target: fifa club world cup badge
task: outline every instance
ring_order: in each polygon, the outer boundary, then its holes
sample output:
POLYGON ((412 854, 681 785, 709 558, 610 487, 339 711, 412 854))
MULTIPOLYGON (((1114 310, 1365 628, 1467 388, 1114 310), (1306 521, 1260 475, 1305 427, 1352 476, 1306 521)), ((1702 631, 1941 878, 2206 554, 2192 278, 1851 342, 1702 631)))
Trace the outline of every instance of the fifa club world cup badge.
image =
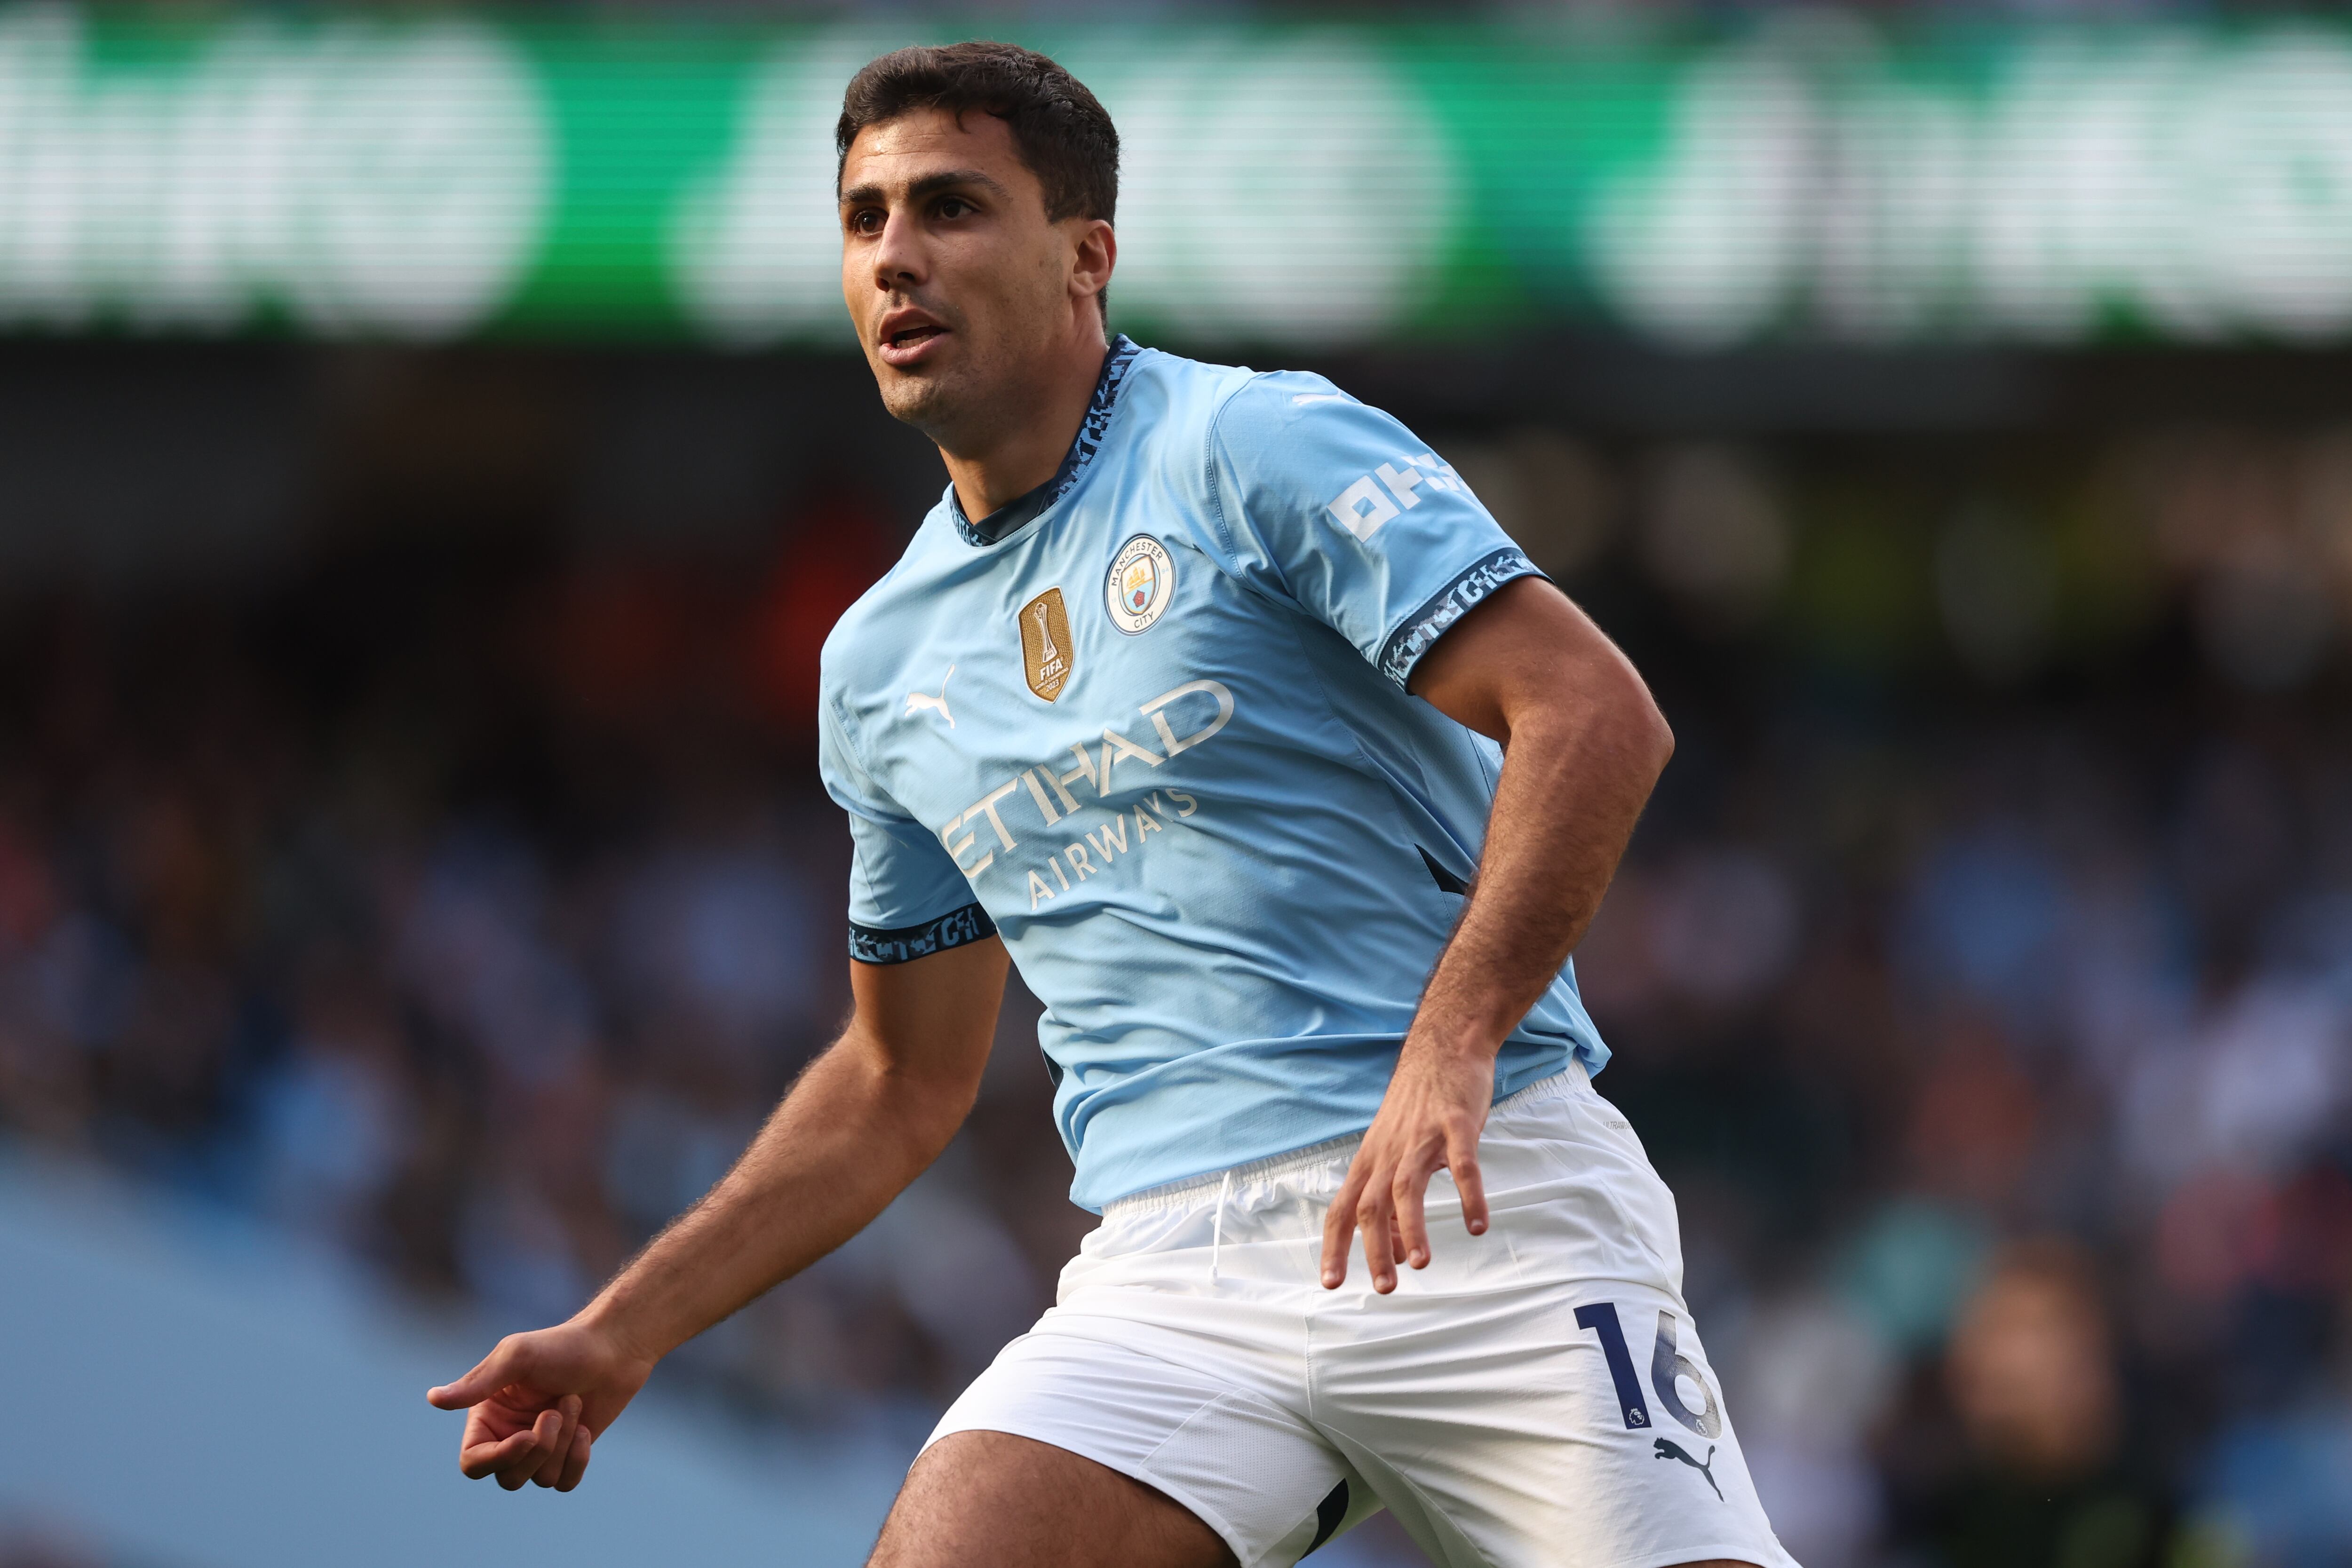
POLYGON ((1037 596, 1023 607, 1017 617, 1027 683, 1034 693, 1046 702, 1054 702, 1072 674, 1074 652, 1062 592, 1056 586, 1037 596))
POLYGON ((1106 593, 1109 616, 1122 632, 1132 635, 1145 631, 1157 622, 1173 597, 1174 579, 1172 558, 1159 539, 1146 533, 1131 537, 1116 553, 1107 578, 1106 593))

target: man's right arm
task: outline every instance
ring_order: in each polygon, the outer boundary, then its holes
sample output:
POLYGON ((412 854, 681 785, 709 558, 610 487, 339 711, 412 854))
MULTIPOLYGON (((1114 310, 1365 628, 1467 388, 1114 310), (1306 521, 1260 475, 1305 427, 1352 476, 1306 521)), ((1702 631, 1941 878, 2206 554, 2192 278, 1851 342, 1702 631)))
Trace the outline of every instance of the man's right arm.
POLYGON ((591 1445, 635 1395, 660 1357, 845 1242, 875 1217, 944 1150, 973 1104, 995 1027, 1008 964, 1003 943, 992 936, 899 965, 851 964, 855 1012, 841 1038, 806 1070, 730 1171, 565 1324, 503 1339, 486 1360, 456 1382, 427 1393, 439 1408, 470 1408, 459 1458, 467 1477, 495 1476, 509 1490, 530 1480, 568 1490, 585 1470, 591 1445))

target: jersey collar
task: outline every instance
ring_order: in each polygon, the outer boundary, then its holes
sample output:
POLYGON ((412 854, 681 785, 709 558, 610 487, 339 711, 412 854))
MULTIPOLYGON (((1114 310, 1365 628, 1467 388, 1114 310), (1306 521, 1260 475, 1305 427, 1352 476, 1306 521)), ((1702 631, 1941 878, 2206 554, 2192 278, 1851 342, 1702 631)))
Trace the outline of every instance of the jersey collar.
POLYGON ((947 503, 957 531, 966 543, 977 547, 993 546, 1040 515, 1068 491, 1100 447, 1124 382, 1140 349, 1121 333, 1115 336, 1107 351, 1098 381, 1076 436, 1055 475, 1044 484, 974 522, 967 518, 951 485, 948 489, 947 503))

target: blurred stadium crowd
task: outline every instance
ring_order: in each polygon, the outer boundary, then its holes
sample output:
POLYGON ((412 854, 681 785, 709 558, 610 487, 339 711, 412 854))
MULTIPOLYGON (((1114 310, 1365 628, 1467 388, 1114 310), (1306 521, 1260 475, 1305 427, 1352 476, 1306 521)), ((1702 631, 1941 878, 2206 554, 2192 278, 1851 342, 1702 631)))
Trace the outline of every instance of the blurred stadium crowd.
MULTIPOLYGON (((2352 794, 2344 706, 2352 612, 2352 443, 2329 434, 2220 429, 1969 444, 1792 439, 1759 446, 1588 444, 1543 429, 1441 444, 1494 507, 1653 674, 1682 748, 1578 967, 1616 1060, 1599 1085, 1626 1109, 1681 1198, 1691 1295, 1782 1539, 1810 1568, 2113 1568, 2352 1562, 2352 794)), ((347 541, 268 581, 19 595, 0 635, 0 1126, 270 1215, 425 1296, 469 1300, 514 1328, 557 1319, 720 1172, 845 1009, 844 832, 814 783, 808 720, 824 629, 892 554, 909 517, 851 489, 805 494, 763 562, 443 538, 347 541)), ((757 1412, 918 1424, 1040 1309, 1089 1218, 1070 1207, 1025 997, 1013 1000, 970 1130, 872 1231, 684 1353, 678 1375, 757 1412)))

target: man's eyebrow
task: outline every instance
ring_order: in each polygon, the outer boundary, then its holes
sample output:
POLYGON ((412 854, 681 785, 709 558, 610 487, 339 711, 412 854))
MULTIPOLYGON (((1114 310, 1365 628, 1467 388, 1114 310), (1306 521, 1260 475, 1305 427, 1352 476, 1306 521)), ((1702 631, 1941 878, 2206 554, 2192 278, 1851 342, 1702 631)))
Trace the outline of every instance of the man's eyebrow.
MULTIPOLYGON (((980 186, 1001 197, 1010 197, 1011 193, 1001 183, 979 170, 955 170, 929 174, 912 183, 907 189, 908 199, 916 200, 958 187, 980 186)), ((879 185, 865 184, 842 192, 839 204, 845 205, 887 203, 888 193, 879 185)))

